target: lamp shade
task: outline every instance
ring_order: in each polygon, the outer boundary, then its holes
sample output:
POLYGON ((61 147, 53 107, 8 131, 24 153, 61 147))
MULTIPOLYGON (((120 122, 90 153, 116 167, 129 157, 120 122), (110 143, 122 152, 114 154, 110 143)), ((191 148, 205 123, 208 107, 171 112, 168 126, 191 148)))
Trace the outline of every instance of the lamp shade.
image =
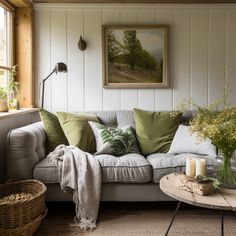
POLYGON ((54 70, 55 73, 60 72, 67 72, 67 68, 66 64, 62 63, 63 62, 59 62, 55 65, 54 70))

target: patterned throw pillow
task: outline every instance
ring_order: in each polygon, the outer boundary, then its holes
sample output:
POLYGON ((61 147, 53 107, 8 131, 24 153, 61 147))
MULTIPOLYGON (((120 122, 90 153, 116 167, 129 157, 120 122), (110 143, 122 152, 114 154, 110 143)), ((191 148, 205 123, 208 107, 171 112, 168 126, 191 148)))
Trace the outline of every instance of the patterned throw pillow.
POLYGON ((130 153, 140 153, 139 150, 137 142, 136 137, 133 130, 131 126, 126 126, 122 128, 117 127, 117 128, 112 127, 108 127, 104 125, 94 122, 89 121, 89 123, 93 131, 96 141, 96 146, 97 150, 96 154, 110 154, 116 156, 121 156, 130 153))

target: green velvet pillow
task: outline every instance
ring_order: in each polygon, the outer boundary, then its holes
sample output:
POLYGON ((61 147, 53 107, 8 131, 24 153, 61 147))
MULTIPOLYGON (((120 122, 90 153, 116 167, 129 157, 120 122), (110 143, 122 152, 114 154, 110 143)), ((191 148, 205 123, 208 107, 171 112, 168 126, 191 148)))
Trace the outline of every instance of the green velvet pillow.
POLYGON ((55 149, 55 147, 56 147, 61 144, 67 145, 69 144, 65 135, 62 129, 59 121, 56 115, 42 108, 39 109, 41 119, 43 122, 46 134, 46 152, 47 154, 55 149))
POLYGON ((88 125, 88 121, 92 121, 100 123, 99 119, 95 116, 91 115, 86 115, 69 113, 65 112, 57 112, 57 115, 60 122, 62 128, 69 142, 69 144, 78 147, 82 150, 86 152, 90 152, 92 153, 96 151, 96 145, 94 135, 92 130, 89 124, 88 125))
POLYGON ((154 112, 146 111, 138 109, 134 109, 134 113, 136 128, 136 134, 142 154, 146 155, 157 152, 164 153, 168 152, 172 141, 179 125, 181 121, 182 113, 174 114, 170 112, 154 112))

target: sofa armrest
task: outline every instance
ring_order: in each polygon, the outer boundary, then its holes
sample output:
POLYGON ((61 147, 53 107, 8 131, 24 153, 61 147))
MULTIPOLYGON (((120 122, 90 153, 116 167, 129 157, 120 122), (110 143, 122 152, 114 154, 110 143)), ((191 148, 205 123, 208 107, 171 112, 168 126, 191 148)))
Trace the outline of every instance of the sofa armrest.
POLYGON ((33 178, 33 169, 36 164, 45 157, 45 136, 46 138, 44 127, 42 122, 38 122, 19 128, 15 129, 9 132, 7 138, 7 179, 12 178, 17 178, 22 179, 33 178))

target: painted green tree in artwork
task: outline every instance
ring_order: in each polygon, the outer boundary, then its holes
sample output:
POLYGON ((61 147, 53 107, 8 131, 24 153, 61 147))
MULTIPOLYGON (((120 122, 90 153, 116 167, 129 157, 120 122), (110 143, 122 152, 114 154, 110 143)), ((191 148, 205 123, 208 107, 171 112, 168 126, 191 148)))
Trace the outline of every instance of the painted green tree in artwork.
MULTIPOLYGON (((109 29, 107 32, 108 56, 108 64, 109 68, 108 73, 110 83, 124 82, 122 83, 130 82, 134 83, 139 82, 162 82, 162 70, 160 66, 159 55, 159 51, 154 49, 150 50, 149 48, 154 48, 149 46, 148 45, 148 38, 144 39, 147 31, 139 31, 134 29, 118 30, 109 29)), ((152 37, 148 35, 147 37, 152 37)))
POLYGON ((124 40, 123 38, 124 43, 125 55, 126 62, 130 67, 131 71, 135 70, 136 65, 137 66, 143 69, 149 70, 153 70, 156 68, 157 64, 156 59, 145 50, 144 50, 140 41, 137 37, 137 35, 136 30, 128 30, 124 31, 124 40))
POLYGON ((120 54, 121 54, 123 50, 123 46, 117 41, 113 31, 111 30, 109 30, 108 33, 107 38, 108 36, 108 61, 113 64, 116 58, 118 58, 120 54))
POLYGON ((146 70, 154 70, 156 68, 157 64, 157 63, 154 57, 147 52, 146 50, 142 50, 142 52, 140 56, 137 60, 137 66, 146 70))
POLYGON ((127 64, 129 65, 131 70, 134 70, 136 65, 137 65, 137 61, 140 57, 142 54, 143 49, 139 39, 137 39, 137 37, 136 30, 125 30, 124 33, 124 44, 126 52, 126 56, 125 56, 127 64))

